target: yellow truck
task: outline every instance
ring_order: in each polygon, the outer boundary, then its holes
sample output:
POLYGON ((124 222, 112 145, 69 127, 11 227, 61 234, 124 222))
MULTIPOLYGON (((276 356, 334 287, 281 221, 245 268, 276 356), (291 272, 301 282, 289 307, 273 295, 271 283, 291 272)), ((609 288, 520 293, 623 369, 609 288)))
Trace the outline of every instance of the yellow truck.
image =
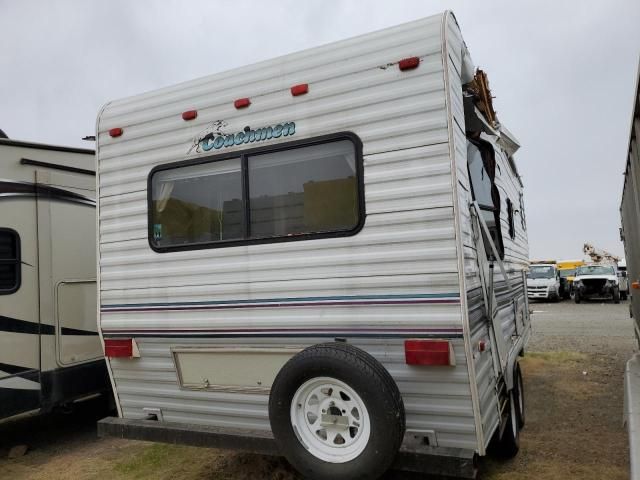
POLYGON ((586 264, 583 260, 566 260, 564 261, 557 261, 556 263, 560 276, 560 290, 562 298, 566 299, 570 298, 573 286, 573 282, 577 268, 586 264))

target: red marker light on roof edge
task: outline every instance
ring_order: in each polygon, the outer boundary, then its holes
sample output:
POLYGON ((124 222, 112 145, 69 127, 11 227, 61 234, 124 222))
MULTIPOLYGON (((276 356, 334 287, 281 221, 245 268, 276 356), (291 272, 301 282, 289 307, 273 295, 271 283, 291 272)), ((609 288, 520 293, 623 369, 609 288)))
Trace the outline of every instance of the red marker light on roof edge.
POLYGON ((186 121, 192 120, 196 118, 197 118, 197 110, 189 110, 182 113, 182 119, 186 121))
POLYGON ((402 71, 414 69, 418 67, 420 62, 420 61, 419 57, 411 57, 400 60, 398 64, 400 70, 402 71))
POLYGON ((251 102, 249 98, 241 98, 234 101, 234 105, 236 109, 244 108, 248 107, 251 103, 251 102))
POLYGON ((297 96, 302 95, 308 93, 308 85, 309 84, 305 83, 304 84, 300 84, 292 86, 291 88, 291 92, 292 96, 297 96))

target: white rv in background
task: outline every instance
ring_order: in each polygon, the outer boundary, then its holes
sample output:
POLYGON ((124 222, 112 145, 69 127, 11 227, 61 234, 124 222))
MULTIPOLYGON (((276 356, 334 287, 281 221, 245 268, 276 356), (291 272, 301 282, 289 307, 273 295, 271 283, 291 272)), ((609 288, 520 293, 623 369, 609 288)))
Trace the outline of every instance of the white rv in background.
POLYGON ((0 421, 29 413, 42 412, 110 389, 96 324, 95 241, 95 153, 91 150, 32 143, 0 138, 0 421))
POLYGON ((446 13, 104 105, 97 122, 100 328, 120 416, 99 422, 101 435, 236 448, 284 455, 306 478, 376 478, 391 466, 474 477, 476 456, 485 455, 492 439, 503 456, 515 455, 524 418, 523 386, 518 361, 531 333, 526 291, 528 249, 522 185, 513 155, 519 144, 495 117, 486 75, 474 67, 453 14, 446 13))

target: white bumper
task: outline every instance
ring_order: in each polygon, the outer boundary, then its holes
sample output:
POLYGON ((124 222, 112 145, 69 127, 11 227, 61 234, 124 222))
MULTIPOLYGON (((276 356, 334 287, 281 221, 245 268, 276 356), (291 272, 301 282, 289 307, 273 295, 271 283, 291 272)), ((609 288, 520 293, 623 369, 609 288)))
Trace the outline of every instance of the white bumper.
POLYGON ((550 286, 527 286, 527 293, 528 297, 534 299, 539 298, 548 299, 550 296, 550 286))

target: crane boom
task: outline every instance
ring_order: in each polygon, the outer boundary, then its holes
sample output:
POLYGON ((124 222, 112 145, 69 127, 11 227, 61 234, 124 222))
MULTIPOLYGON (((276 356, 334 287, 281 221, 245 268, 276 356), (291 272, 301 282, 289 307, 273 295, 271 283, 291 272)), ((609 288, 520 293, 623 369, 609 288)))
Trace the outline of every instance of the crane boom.
POLYGON ((617 265, 621 258, 604 250, 594 246, 589 243, 584 243, 583 250, 584 254, 589 256, 592 262, 597 263, 603 263, 617 266, 617 265))

